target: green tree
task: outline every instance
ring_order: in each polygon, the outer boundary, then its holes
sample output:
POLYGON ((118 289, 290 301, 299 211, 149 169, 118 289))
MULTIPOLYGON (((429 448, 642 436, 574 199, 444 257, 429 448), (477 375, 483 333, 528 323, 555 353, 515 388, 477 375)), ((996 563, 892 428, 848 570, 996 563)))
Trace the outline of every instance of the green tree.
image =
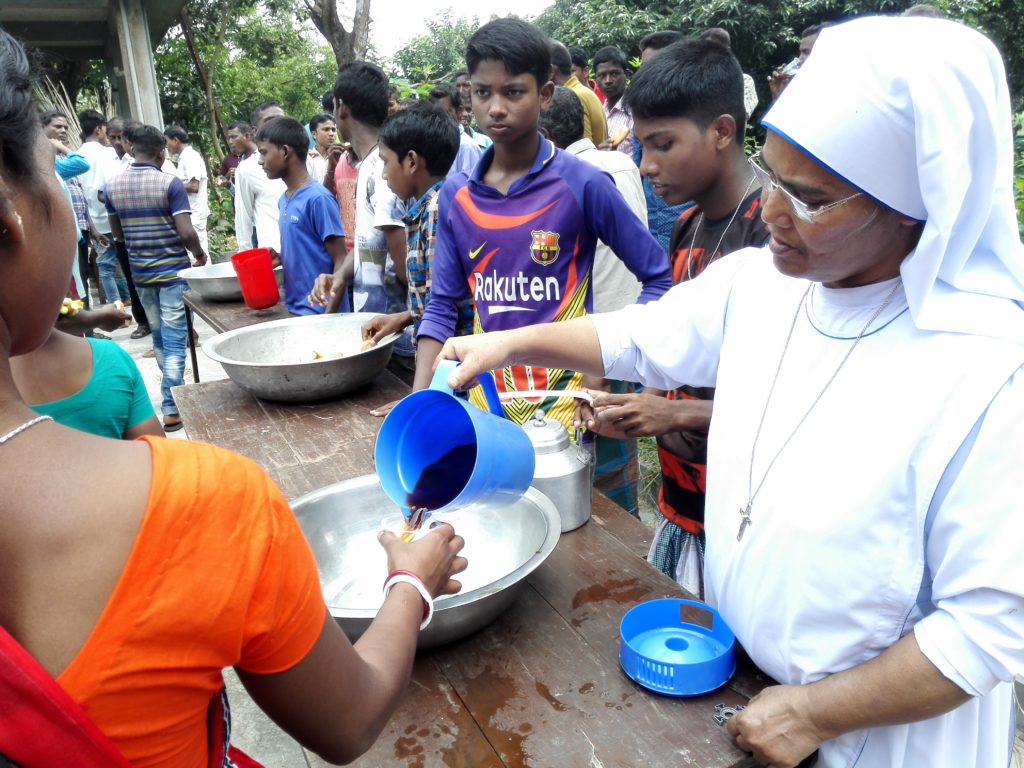
POLYGON ((438 82, 452 79, 455 72, 464 67, 464 52, 467 41, 481 23, 476 19, 453 19, 450 7, 427 22, 427 32, 414 38, 393 56, 393 68, 397 77, 409 83, 438 82))
MULTIPOLYGON (((190 0, 187 7, 195 50, 209 80, 213 99, 226 123, 248 119, 252 108, 268 98, 278 101, 286 112, 303 121, 322 111, 321 95, 332 86, 336 73, 335 57, 330 47, 323 43, 309 21, 295 16, 291 3, 285 0, 190 0)), ((212 117, 212 108, 181 26, 172 28, 154 55, 165 123, 181 125, 210 164, 210 177, 215 178, 219 160, 228 149, 212 117)), ((231 204, 226 191, 211 183, 209 191, 212 214, 210 222, 211 251, 214 255, 229 253, 234 249, 231 204)))
MULTIPOLYGON (((667 2, 663 0, 557 0, 535 20, 545 32, 567 45, 578 45, 593 54, 602 45, 616 45, 632 56, 638 55, 638 41, 647 33, 662 29, 675 29, 692 36, 711 26, 719 26, 730 32, 733 48, 745 71, 753 76, 763 105, 768 103, 767 76, 795 55, 801 30, 814 24, 841 20, 867 14, 898 13, 915 4, 917 0, 764 0, 755 4, 741 0, 700 0, 694 3, 667 2)), ((1015 0, 934 0, 934 4, 951 18, 965 23, 989 35, 1001 50, 1006 61, 1009 81, 1017 112, 1024 108, 1024 19, 1015 0)))
MULTIPOLYGON (((336 68, 333 51, 316 36, 309 23, 296 18, 289 4, 246 0, 190 0, 188 8, 193 24, 195 42, 201 58, 208 66, 214 97, 227 123, 240 119, 247 120, 253 107, 267 99, 277 100, 288 114, 305 121, 321 111, 320 97, 333 84, 336 68), (225 19, 221 14, 229 6, 234 6, 234 13, 225 19)), ((223 139, 210 129, 210 109, 181 29, 175 26, 157 49, 155 59, 165 122, 183 125, 207 157, 223 156, 225 145, 218 151, 213 147, 223 139)))

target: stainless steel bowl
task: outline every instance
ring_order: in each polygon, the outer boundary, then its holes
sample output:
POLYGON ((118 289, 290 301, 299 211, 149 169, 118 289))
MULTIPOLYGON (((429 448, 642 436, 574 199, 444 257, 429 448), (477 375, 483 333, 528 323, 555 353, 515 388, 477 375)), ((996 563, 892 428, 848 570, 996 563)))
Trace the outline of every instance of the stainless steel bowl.
MULTIPOLYGON (((193 267, 179 271, 178 276, 186 280, 190 289, 206 300, 215 301, 239 301, 243 298, 237 275, 231 261, 198 267, 193 267)), ((279 266, 274 270, 279 289, 283 286, 283 269, 279 266)))
POLYGON ((375 313, 336 314, 296 317, 259 324, 222 333, 203 343, 203 351, 211 359, 221 364, 234 382, 255 396, 270 400, 290 402, 311 402, 339 396, 368 383, 388 364, 398 334, 390 335, 368 350, 362 351, 361 328, 375 313))
MULTIPOLYGON (((429 648, 456 640, 486 626, 508 607, 525 585, 525 578, 551 554, 560 536, 559 512, 546 496, 531 487, 517 504, 499 509, 473 508, 438 514, 435 519, 449 521, 466 542, 463 552, 469 562, 468 569, 457 577, 464 585, 459 594, 435 599, 435 615, 430 625, 419 634, 418 648, 429 648)), ((353 642, 365 631, 382 603, 381 588, 387 573, 386 555, 376 539, 383 517, 400 516, 399 510, 380 487, 378 476, 373 474, 338 483, 307 494, 291 504, 315 557, 326 602, 332 615, 353 642)))

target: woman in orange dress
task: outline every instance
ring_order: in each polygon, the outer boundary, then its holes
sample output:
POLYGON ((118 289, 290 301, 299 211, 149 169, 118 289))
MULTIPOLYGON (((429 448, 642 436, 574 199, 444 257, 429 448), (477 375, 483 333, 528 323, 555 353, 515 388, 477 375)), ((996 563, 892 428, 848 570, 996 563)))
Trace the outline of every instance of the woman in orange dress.
MULTIPOLYGON (((313 557, 282 494, 254 463, 213 446, 148 437, 133 441, 105 439, 69 429, 37 415, 20 399, 8 360, 44 343, 67 288, 76 233, 75 219, 53 170, 52 150, 39 127, 24 50, 0 30, 0 465, 0 758, 22 765, 121 765, 198 768, 224 763, 217 713, 223 687, 221 668, 232 665, 255 701, 300 743, 332 762, 349 762, 368 748, 387 721, 410 674, 418 630, 426 606, 419 590, 408 582, 395 583, 373 625, 353 647, 326 611, 313 557), (71 732, 90 739, 85 748, 68 740, 71 732), (57 715, 31 718, 50 705, 57 715)), ((465 568, 461 540, 449 526, 441 526, 411 545, 383 534, 390 569, 412 572, 432 596, 457 592, 460 584, 451 577, 465 568)))

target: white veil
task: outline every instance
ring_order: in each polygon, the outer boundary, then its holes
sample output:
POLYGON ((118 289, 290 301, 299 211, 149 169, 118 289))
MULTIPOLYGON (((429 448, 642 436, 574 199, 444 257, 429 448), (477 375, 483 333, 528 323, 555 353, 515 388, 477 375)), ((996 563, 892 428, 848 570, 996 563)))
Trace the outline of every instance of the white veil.
POLYGON ((940 19, 868 17, 823 29, 810 57, 762 122, 817 160, 821 165, 893 209, 925 223, 918 246, 903 263, 901 271, 914 324, 923 329, 973 333, 1024 342, 1024 246, 1020 243, 1013 198, 1013 142, 1009 96, 1000 53, 985 36, 961 24, 940 19))

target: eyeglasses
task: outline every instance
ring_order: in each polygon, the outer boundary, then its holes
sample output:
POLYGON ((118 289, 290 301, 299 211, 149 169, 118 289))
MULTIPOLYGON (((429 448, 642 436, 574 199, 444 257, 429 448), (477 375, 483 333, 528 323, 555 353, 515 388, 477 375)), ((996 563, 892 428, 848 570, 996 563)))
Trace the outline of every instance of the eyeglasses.
POLYGON ((759 163, 760 151, 748 159, 756 178, 762 187, 762 197, 767 196, 776 189, 782 192, 789 202, 792 210, 796 217, 805 222, 813 223, 818 216, 839 207, 863 194, 861 191, 833 203, 818 205, 811 205, 798 198, 786 189, 775 179, 774 175, 759 163))

